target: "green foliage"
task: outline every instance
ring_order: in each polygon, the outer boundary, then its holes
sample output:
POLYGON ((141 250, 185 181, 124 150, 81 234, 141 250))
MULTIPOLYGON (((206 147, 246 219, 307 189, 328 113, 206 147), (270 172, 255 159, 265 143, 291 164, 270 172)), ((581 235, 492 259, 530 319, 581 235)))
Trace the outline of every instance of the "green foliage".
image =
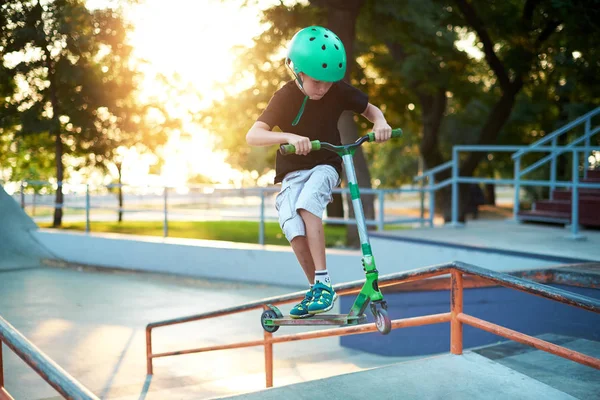
POLYGON ((126 42, 127 32, 130 28, 117 10, 109 8, 89 10, 83 0, 23 1, 10 0, 3 3, 0 7, 3 20, 0 41, 4 62, 0 75, 2 96, 0 126, 0 135, 4 136, 12 132, 16 138, 38 137, 35 141, 22 140, 22 144, 31 143, 37 145, 40 156, 50 159, 55 150, 53 141, 44 140, 48 133, 59 134, 64 147, 64 154, 81 159, 81 166, 104 166, 112 160, 118 147, 136 145, 147 151, 153 151, 165 142, 169 119, 159 104, 141 104, 138 98, 138 86, 141 79, 131 54, 132 49, 126 42))
MULTIPOLYGON (((356 28, 352 76, 352 83, 368 93, 372 103, 382 108, 390 125, 405 130, 403 138, 380 145, 364 146, 371 173, 385 187, 409 182, 416 173, 419 156, 435 155, 427 159, 440 163, 450 158, 452 146, 459 144, 529 144, 600 104, 600 86, 598 82, 600 38, 600 0, 582 1, 544 1, 496 0, 481 2, 427 0, 404 2, 393 0, 367 0, 361 8, 356 28), (480 52, 482 57, 474 57, 459 46, 473 37, 472 49, 480 52)), ((326 11, 317 5, 335 6, 327 2, 313 1, 307 6, 278 4, 262 13, 266 30, 254 40, 254 47, 239 50, 238 69, 222 103, 218 102, 203 116, 206 126, 219 136, 221 147, 229 150, 229 161, 238 168, 265 172, 273 166, 274 149, 246 147, 244 135, 266 105, 272 93, 290 78, 283 65, 284 47, 296 30, 307 25, 326 25, 326 11), (235 93, 235 85, 247 81, 241 93, 235 93)), ((474 159, 467 174, 512 177, 513 164, 509 153, 497 153, 474 159)), ((357 116, 361 133, 367 132, 371 125, 357 116)), ((524 163, 536 161, 534 155, 524 163)))

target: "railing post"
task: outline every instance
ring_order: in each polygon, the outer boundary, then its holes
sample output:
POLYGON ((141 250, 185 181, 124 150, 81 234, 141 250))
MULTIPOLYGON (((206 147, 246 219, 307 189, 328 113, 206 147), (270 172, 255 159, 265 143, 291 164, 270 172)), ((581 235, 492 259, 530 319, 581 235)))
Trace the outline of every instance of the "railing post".
POLYGON ((163 230, 163 237, 167 237, 168 235, 168 201, 167 203, 168 195, 168 189, 166 185, 164 188, 163 194, 164 198, 164 208, 163 206, 164 211, 163 230))
POLYGON ((435 190, 433 187, 434 181, 432 176, 429 182, 429 226, 432 227, 434 226, 435 208, 435 190))
POLYGON ((23 180, 22 179, 20 189, 21 207, 24 211, 25 207, 25 199, 24 190, 25 184, 23 180))
POLYGON ((556 185, 556 152, 555 148, 557 144, 557 139, 556 137, 552 139, 552 148, 553 146, 552 153, 551 163, 550 178, 551 182, 550 191, 550 199, 551 201, 554 197, 554 192, 556 185))
POLYGON ((152 376, 153 372, 153 368, 152 347, 152 329, 148 327, 146 329, 146 347, 147 369, 147 374, 152 376))
POLYGON ((453 153, 452 162, 453 160, 452 169, 452 198, 451 202, 452 212, 452 226, 458 226, 459 195, 458 177, 459 175, 459 165, 458 152, 454 146, 453 149, 453 153))
POLYGON ((424 215, 425 193, 424 189, 425 183, 425 178, 426 180, 427 178, 430 185, 433 178, 432 174, 428 176, 423 176, 422 173, 422 166, 421 168, 422 162, 420 157, 419 168, 419 173, 422 177, 423 178, 419 180, 419 185, 420 189, 419 193, 420 197, 420 214, 421 226, 424 226, 424 215))
POLYGON ((514 194, 513 215, 513 219, 515 222, 519 222, 518 214, 520 209, 520 173, 521 157, 519 156, 515 159, 514 170, 514 194))
POLYGON ((463 278, 461 272, 453 269, 451 273, 451 347, 451 353, 457 355, 463 354, 463 329, 462 322, 458 320, 458 315, 463 312, 463 278))
POLYGON ((577 149, 572 151, 573 156, 572 165, 572 197, 571 201, 572 205, 571 216, 571 226, 570 224, 571 232, 569 238, 575 240, 581 240, 585 239, 585 236, 579 234, 579 192, 578 194, 579 186, 579 158, 577 149))
POLYGON ((259 233, 259 244, 264 245, 265 243, 265 202, 264 189, 260 187, 260 212, 259 233))
POLYGON ((591 117, 588 117, 585 122, 585 138, 584 143, 585 149, 584 153, 583 174, 583 178, 587 180, 588 173, 590 152, 591 138, 590 134, 591 128, 591 117))
MULTIPOLYGON (((272 337, 272 333, 263 330, 264 336, 265 361, 266 388, 269 388, 273 386, 273 345, 271 341, 272 337)), ((264 310, 269 309, 265 306, 263 306, 264 310)))
POLYGON ((379 209, 378 216, 379 214, 378 221, 378 231, 382 232, 384 229, 384 191, 381 189, 379 189, 379 199, 378 197, 379 203, 379 209))
POLYGON ((88 233, 90 232, 90 199, 89 184, 86 184, 86 208, 85 210, 86 226, 85 230, 87 234, 88 233))

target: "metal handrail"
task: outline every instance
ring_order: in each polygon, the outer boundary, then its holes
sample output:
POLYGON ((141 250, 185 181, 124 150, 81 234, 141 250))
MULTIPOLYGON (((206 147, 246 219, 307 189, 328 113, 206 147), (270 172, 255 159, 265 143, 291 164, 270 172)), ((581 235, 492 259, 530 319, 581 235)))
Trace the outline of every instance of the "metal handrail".
MULTIPOLYGON (((589 112, 569 123, 549 134, 545 136, 541 139, 526 147, 529 149, 532 149, 559 137, 559 136, 577 126, 589 120, 600 113, 600 107, 597 108, 589 112)), ((515 159, 519 157, 528 152, 527 149, 522 149, 513 154, 511 158, 515 159)))
POLYGON ((26 338, 8 322, 0 316, 0 398, 12 399, 5 389, 4 384, 2 357, 2 342, 7 346, 24 361, 49 384, 66 399, 88 400, 96 400, 100 399, 79 382, 71 376, 26 338))
MULTIPOLYGON (((552 152, 548 155, 529 166, 523 170, 520 171, 519 176, 522 176, 527 174, 538 168, 549 161, 552 161, 552 159, 561 154, 567 152, 571 149, 575 148, 575 145, 586 140, 588 137, 582 136, 572 142, 566 146, 560 148, 557 146, 554 147, 558 150, 552 152)), ((589 135, 590 138, 600 131, 600 126, 589 132, 591 133, 589 135)), ((593 148, 588 147, 584 147, 583 150, 591 151, 593 148)), ((536 151, 534 149, 530 151, 536 151)))
POLYGON ((413 178, 413 181, 416 182, 420 181, 428 177, 433 176, 438 173, 444 170, 448 169, 452 167, 452 160, 447 162, 439 165, 435 167, 428 170, 422 172, 422 174, 417 176, 413 178))
MULTIPOLYGON (((448 322, 451 324, 451 339, 450 350, 452 354, 462 354, 463 346, 462 327, 465 323, 507 338, 600 370, 600 359, 576 352, 540 339, 517 332, 463 313, 463 274, 476 276, 503 286, 539 296, 600 314, 600 301, 596 299, 498 272, 461 262, 451 262, 392 274, 384 275, 379 278, 379 287, 389 287, 404 283, 450 274, 451 278, 450 312, 410 318, 392 320, 392 329, 448 322)), ((265 363, 266 387, 273 386, 273 364, 272 345, 277 343, 326 337, 369 333, 377 330, 374 323, 361 325, 292 334, 273 337, 272 333, 264 332, 262 340, 257 340, 185 350, 157 353, 153 353, 152 344, 152 332, 155 328, 214 318, 259 309, 266 309, 267 304, 279 305, 300 300, 305 296, 304 290, 280 296, 276 296, 237 306, 195 315, 151 323, 146 326, 146 351, 147 371, 148 375, 153 375, 153 359, 164 357, 220 350, 261 346, 265 347, 265 363)), ((334 288, 339 295, 358 294, 365 280, 358 280, 351 282, 335 285, 334 288)))

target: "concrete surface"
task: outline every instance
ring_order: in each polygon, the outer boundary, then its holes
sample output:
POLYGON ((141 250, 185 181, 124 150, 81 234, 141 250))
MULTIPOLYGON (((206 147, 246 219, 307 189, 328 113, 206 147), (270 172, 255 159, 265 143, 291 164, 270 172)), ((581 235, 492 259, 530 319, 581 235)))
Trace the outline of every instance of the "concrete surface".
POLYGON ((586 240, 577 241, 566 238, 570 233, 569 229, 548 225, 516 223, 511 220, 500 221, 484 220, 469 221, 464 227, 454 227, 447 225, 431 228, 420 228, 408 230, 386 231, 382 233, 376 233, 378 238, 393 238, 420 241, 424 244, 428 242, 430 248, 436 244, 446 244, 469 247, 492 253, 494 249, 503 250, 510 252, 521 252, 539 255, 541 259, 553 257, 569 258, 590 261, 600 261, 600 230, 581 230, 580 234, 586 235, 586 240))
MULTIPOLYGON (((483 348, 475 351, 479 354, 494 361, 582 400, 596 399, 600 398, 600 371, 545 352, 540 351, 516 342, 508 342, 483 348)), ((600 342, 552 334, 547 334, 538 336, 544 340, 593 357, 600 358, 600 342)))
MULTIPOLYGON (((305 277, 290 247, 192 239, 170 238, 103 233, 85 233, 42 229, 33 233, 36 239, 60 258, 74 263, 155 272, 161 272, 206 278, 237 280, 247 282, 283 285, 299 288, 305 284, 305 277)), ((487 233, 479 232, 479 242, 473 242, 480 247, 461 248, 436 244, 394 240, 387 237, 372 237, 371 242, 379 272, 383 275, 458 260, 497 271, 510 271, 541 268, 565 263, 565 258, 571 253, 569 245, 577 245, 590 253, 595 243, 574 243, 562 238, 562 246, 554 252, 563 256, 550 257, 538 255, 501 254, 481 244, 485 240, 491 241, 500 234, 497 226, 487 233)), ((327 249, 328 269, 335 284, 364 278, 364 273, 360 264, 361 252, 354 250, 327 249)), ((444 231, 448 239, 471 243, 470 228, 444 231)), ((541 240, 541 233, 533 230, 523 241, 541 240)), ((407 237, 420 237, 426 231, 416 230, 403 233, 407 237)), ((437 228, 429 231, 435 236, 437 228)), ((500 221, 501 227, 507 225, 500 221)))
MULTIPOLYGON (((242 284, 231 282, 184 279, 148 274, 113 273, 47 268, 0 271, 0 312, 3 317, 64 369, 102 399, 138 400, 189 399, 204 399, 265 389, 264 354, 262 347, 213 352, 156 359, 154 363, 154 377, 146 380, 145 345, 145 327, 147 323, 185 316, 242 304, 262 298, 290 292, 286 287, 242 284)), ((275 385, 285 385, 390 364, 407 358, 384 357, 341 348, 338 337, 274 345, 275 385)), ((153 338, 154 353, 259 339, 263 337, 259 310, 222 318, 154 329, 153 338)), ((5 345, 4 350, 5 385, 16 400, 61 399, 59 395, 5 345)), ((310 328, 284 327, 276 334, 283 334, 311 330, 310 328)), ((291 306, 281 306, 282 312, 288 312, 291 306)), ((340 312, 338 305, 332 312, 340 312)))
POLYGON ((558 400, 575 398, 493 361, 471 352, 467 352, 460 356, 448 354, 340 376, 272 389, 230 398, 242 400, 277 400, 281 399, 294 400, 321 398, 345 400, 350 399, 455 399, 459 400, 470 399, 511 399, 530 400, 549 399, 558 400))

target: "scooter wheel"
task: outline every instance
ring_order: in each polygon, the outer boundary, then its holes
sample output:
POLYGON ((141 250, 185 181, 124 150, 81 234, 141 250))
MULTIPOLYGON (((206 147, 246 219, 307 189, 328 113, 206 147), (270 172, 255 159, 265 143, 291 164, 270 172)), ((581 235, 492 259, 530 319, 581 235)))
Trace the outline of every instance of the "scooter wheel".
POLYGON ((376 321, 375 321, 377 329, 383 334, 388 334, 391 330, 392 324, 391 326, 391 321, 386 310, 382 309, 377 309, 375 312, 375 317, 376 321))
POLYGON ((264 311, 261 316, 261 324, 263 328, 266 332, 272 333, 276 332, 279 328, 279 326, 277 325, 265 325, 265 320, 270 319, 276 319, 279 317, 275 311, 270 309, 264 311))

